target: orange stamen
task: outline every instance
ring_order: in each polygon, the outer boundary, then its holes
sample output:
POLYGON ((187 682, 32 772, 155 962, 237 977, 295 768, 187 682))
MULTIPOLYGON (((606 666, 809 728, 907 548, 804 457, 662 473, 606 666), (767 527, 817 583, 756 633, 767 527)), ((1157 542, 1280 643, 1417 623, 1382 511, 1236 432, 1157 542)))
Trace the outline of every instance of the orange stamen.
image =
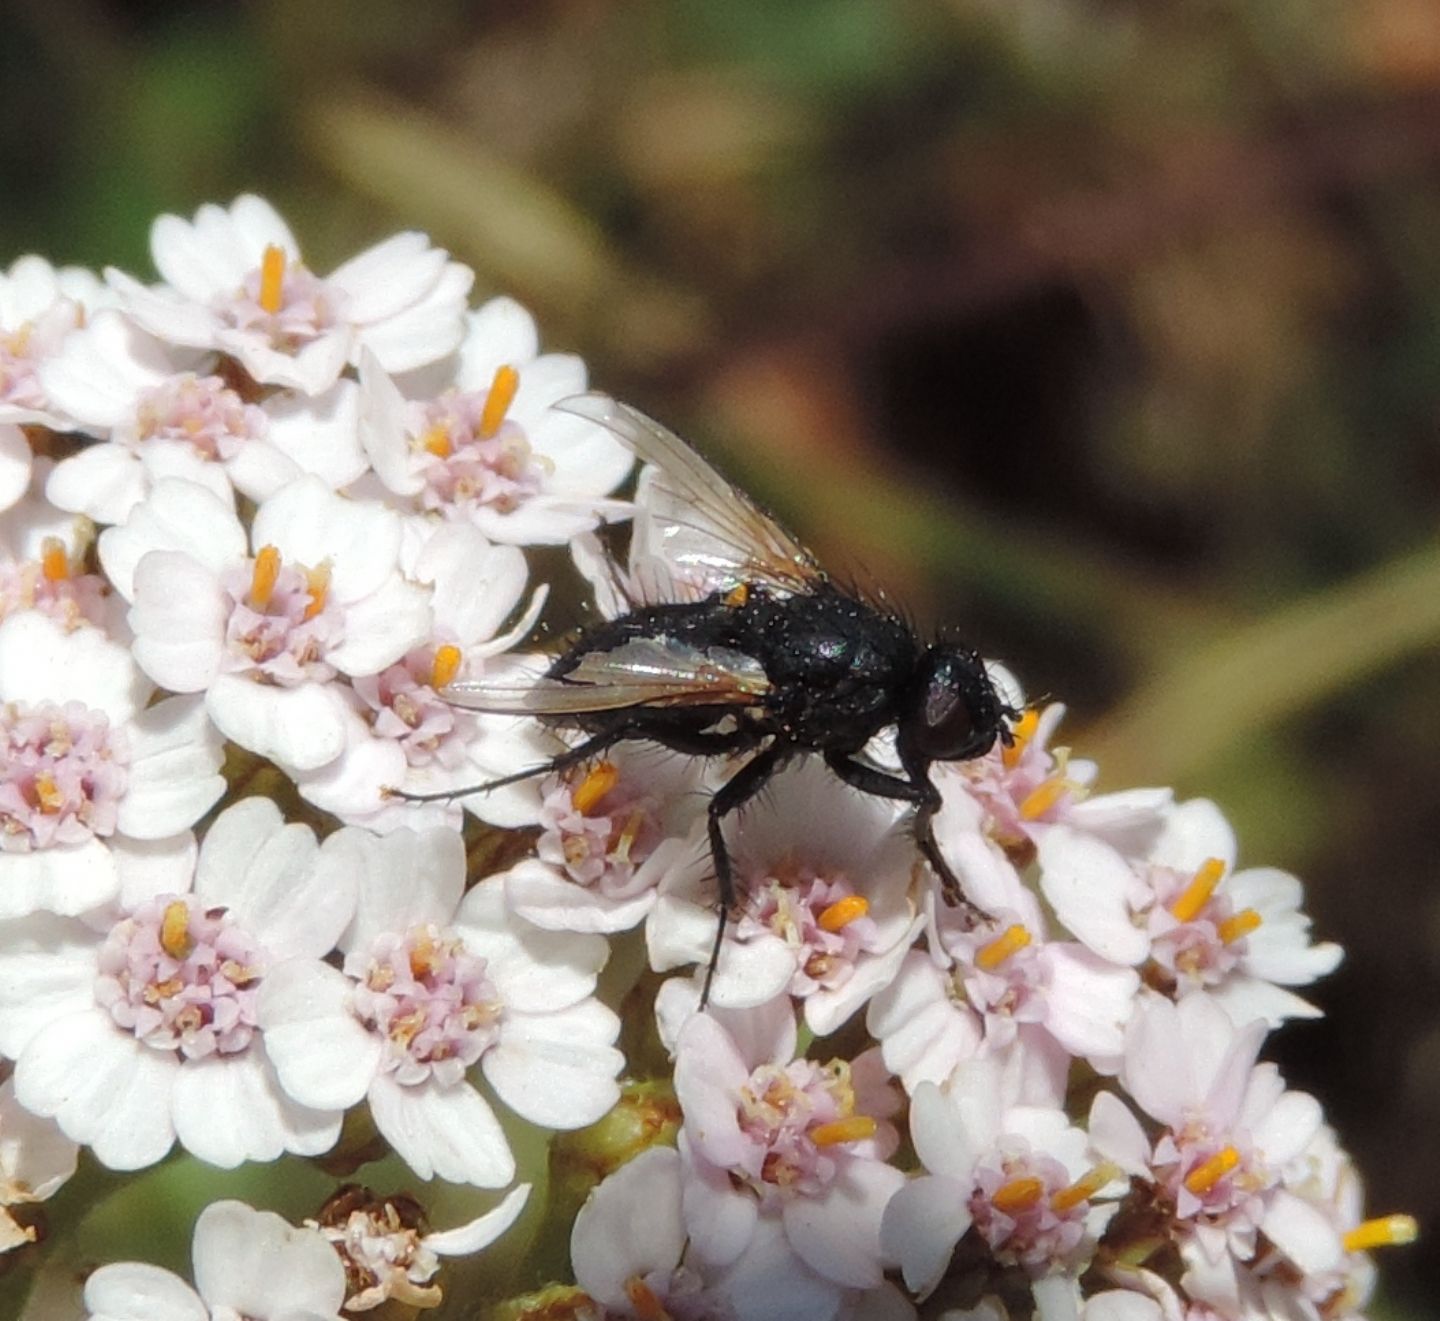
POLYGON ((975 956, 975 964, 984 971, 993 971, 1014 954, 1028 946, 1032 940, 1031 935, 1023 925, 1015 924, 1008 928, 999 936, 981 948, 975 956))
POLYGON ((47 537, 42 540, 41 571, 45 579, 51 582, 63 581, 69 577, 70 571, 69 561, 64 545, 58 538, 47 537))
POLYGON ((1027 709, 1012 728, 1012 743, 1002 749, 1002 763, 1006 769, 1012 769, 1017 764, 1027 745, 1037 731, 1039 720, 1038 712, 1033 709, 1027 709))
POLYGON ((272 315, 278 313, 283 303, 283 282, 286 269, 286 255, 282 248, 273 244, 267 246, 262 257, 258 301, 263 310, 272 315))
POLYGON ((1004 1214, 1013 1215, 1029 1210, 1037 1205, 1044 1193, 1044 1185, 1042 1179, 1028 1176, 1011 1180, 997 1189, 990 1199, 993 1206, 1004 1214))
POLYGON ((316 617, 324 608, 327 600, 331 569, 328 563, 323 563, 318 567, 306 571, 307 593, 310 598, 301 618, 306 621, 316 617))
POLYGON ((820 1124, 808 1131, 812 1142, 821 1147, 865 1140, 877 1131, 877 1121, 869 1115, 856 1115, 820 1124))
POLYGON ((33 788, 37 805, 43 814, 52 814, 58 812, 64 804, 64 797, 53 777, 49 773, 42 772, 35 777, 33 788))
POLYGON ((639 1276, 632 1276, 624 1284, 625 1291, 638 1321, 671 1321, 671 1317, 658 1297, 639 1276))
POLYGON ((1417 1220, 1412 1216, 1404 1214, 1393 1214, 1364 1221, 1345 1233, 1342 1241, 1346 1252, 1360 1252, 1383 1246, 1396 1246, 1408 1244, 1417 1240, 1419 1231, 1417 1220))
POLYGON ((518 371, 508 365, 501 365, 496 371, 482 411, 479 427, 479 434, 482 439, 489 439, 497 434, 516 395, 519 383, 518 371))
POLYGON ((572 800, 577 810, 583 815, 588 815, 619 781, 619 770, 614 764, 607 761, 601 761, 587 773, 585 777, 572 793, 572 800))
POLYGON ((1227 1175, 1239 1165, 1241 1157, 1237 1149, 1232 1146, 1226 1146, 1192 1170, 1184 1179, 1185 1187, 1192 1193, 1198 1196, 1209 1192, 1227 1175))
POLYGON ((436 457, 447 458, 452 453, 453 445, 448 428, 443 423, 436 423, 425 431, 419 442, 422 448, 436 457))
POLYGON ((188 924, 188 907, 183 900, 174 900, 165 907, 161 921, 160 940, 161 946, 169 956, 178 960, 187 957, 193 946, 188 924))
POLYGON ((1018 811, 1024 820, 1036 820, 1055 807, 1070 787, 1066 780, 1057 776, 1045 780, 1027 795, 1021 802, 1018 811))
POLYGON ((1066 1212, 1088 1200, 1107 1184, 1120 1175, 1119 1168, 1109 1163, 1102 1163, 1071 1185, 1053 1194, 1050 1199, 1051 1209, 1058 1213, 1066 1212))
POLYGON ((249 595, 250 603, 256 610, 264 611, 268 605, 281 569, 281 558, 278 549, 272 545, 266 545, 257 553, 252 574, 252 582, 249 595))
POLYGON ((437 690, 446 686, 454 679, 460 668, 462 657, 460 649, 453 645, 445 644, 436 648, 432 663, 430 678, 430 686, 437 690))
POLYGON ((821 929, 827 932, 834 933, 867 914, 869 907, 868 901, 862 896, 855 895, 840 899, 826 907, 819 915, 817 921, 821 929))
POLYGON ((1248 935, 1260 927, 1263 921, 1261 915, 1253 909, 1248 908, 1236 913, 1219 924, 1218 933, 1223 943, 1228 945, 1248 935))
POLYGON ((1196 872, 1190 884, 1170 906, 1170 911, 1177 920, 1183 923, 1194 921, 1205 907, 1224 875, 1225 865, 1222 860, 1213 857, 1206 860, 1196 872))

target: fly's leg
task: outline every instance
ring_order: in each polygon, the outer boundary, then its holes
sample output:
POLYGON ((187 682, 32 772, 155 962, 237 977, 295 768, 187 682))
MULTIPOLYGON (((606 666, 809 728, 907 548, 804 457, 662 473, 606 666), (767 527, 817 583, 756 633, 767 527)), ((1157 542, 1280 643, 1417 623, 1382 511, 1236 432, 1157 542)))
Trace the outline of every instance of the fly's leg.
POLYGON ((424 802, 454 799, 507 786, 545 774, 565 770, 596 756, 631 735, 628 722, 594 735, 544 763, 474 786, 422 794, 409 793, 399 790, 388 790, 388 796, 411 802, 424 802))
POLYGON ((826 765, 847 784, 863 792, 916 805, 914 821, 917 847, 939 877, 945 901, 952 907, 963 907, 973 919, 986 919, 989 915, 964 896, 960 882, 946 861, 934 837, 933 818, 942 805, 941 796, 922 769, 906 766, 908 778, 895 776, 855 761, 844 753, 826 752, 826 765))
POLYGON ((704 1009, 708 1001, 730 912, 736 901, 732 864, 722 829, 722 819, 755 796, 790 752, 790 746, 776 741, 759 753, 717 791, 711 799, 708 809, 707 829, 713 864, 720 893, 717 929, 700 998, 700 1009, 704 1009))

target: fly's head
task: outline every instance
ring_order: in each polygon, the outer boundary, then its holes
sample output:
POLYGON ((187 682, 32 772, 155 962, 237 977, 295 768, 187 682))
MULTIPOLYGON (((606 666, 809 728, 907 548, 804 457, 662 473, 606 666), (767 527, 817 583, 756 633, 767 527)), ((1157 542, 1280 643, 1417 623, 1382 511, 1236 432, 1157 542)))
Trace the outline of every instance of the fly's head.
POLYGON ((998 739, 1007 744, 1011 741, 1008 721, 1020 714, 999 695, 978 654, 946 644, 927 648, 908 687, 898 721, 898 749, 903 763, 916 768, 937 761, 967 760, 987 753, 998 739))

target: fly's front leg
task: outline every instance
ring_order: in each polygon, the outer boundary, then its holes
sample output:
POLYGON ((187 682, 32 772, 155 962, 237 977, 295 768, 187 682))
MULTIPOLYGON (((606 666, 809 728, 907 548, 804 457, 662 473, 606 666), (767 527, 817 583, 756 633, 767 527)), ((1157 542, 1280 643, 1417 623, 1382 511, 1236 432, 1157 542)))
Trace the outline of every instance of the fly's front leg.
POLYGON ((788 745, 775 742, 760 752, 714 794, 708 808, 707 829, 713 864, 720 893, 717 929, 700 1000, 702 1011, 707 1004, 730 912, 736 899, 732 864, 722 829, 723 818, 756 795, 791 750, 788 745))
POLYGON ((916 804, 914 826, 918 848, 939 877, 945 901, 953 907, 961 906, 977 919, 989 916, 964 896, 960 882, 945 859, 934 837, 933 818, 941 808, 942 798, 923 768, 906 766, 906 777, 896 776, 865 765, 842 753, 828 752, 825 762, 839 778, 856 789, 877 796, 916 804))

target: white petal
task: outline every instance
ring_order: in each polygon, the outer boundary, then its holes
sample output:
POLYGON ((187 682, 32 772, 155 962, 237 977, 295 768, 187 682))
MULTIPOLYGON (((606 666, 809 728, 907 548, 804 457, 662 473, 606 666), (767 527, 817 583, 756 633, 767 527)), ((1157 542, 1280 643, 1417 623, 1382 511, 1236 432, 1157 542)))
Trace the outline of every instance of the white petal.
POLYGON ((344 1268, 327 1239, 314 1229, 293 1226, 274 1213, 257 1211, 240 1202, 224 1201, 210 1204, 196 1220, 193 1254, 193 1272, 198 1291, 215 1313, 276 1319, 294 1316, 309 1321, 326 1321, 337 1316, 345 1295, 344 1268))
POLYGON ((619 1100, 619 1087, 615 1079, 625 1063, 623 1055, 611 1045, 619 1033, 620 1019, 599 1001, 589 1000, 553 1014, 529 1015, 509 1012, 502 1021, 500 1042, 484 1054, 481 1063, 486 1079, 505 1103, 523 1117, 543 1127, 568 1130, 595 1122, 619 1100))
POLYGON ((78 1145, 64 1136, 52 1121, 33 1115, 15 1100, 13 1080, 9 1079, 0 1084, 0 1188, 24 1189, 23 1197, 35 1200, 46 1200, 74 1174, 78 1160, 78 1145))
POLYGON ((174 478, 158 482, 148 496, 132 510, 124 524, 104 530, 98 542, 101 565, 113 585, 128 600, 135 600, 135 570, 146 554, 158 550, 182 552, 217 574, 246 556, 246 537, 233 509, 212 491, 194 483, 174 478))
POLYGON ((171 1087, 178 1064, 172 1055, 147 1049, 97 1009, 60 1020, 30 1042, 15 1068, 16 1097, 32 1112, 53 1116, 71 1139, 91 1147, 97 1159, 112 1169, 131 1170, 151 1165, 167 1153, 174 1142, 170 1102, 171 1087))
POLYGON ((125 1262, 101 1266, 85 1279, 84 1300, 91 1321, 210 1321, 210 1311, 193 1289, 172 1272, 145 1263, 125 1262))
POLYGON ((185 1061, 174 1083, 173 1108, 176 1131, 181 1145, 198 1158, 221 1168, 232 1169, 246 1161, 274 1161, 287 1151, 314 1156, 328 1150, 339 1136, 342 1115, 339 1110, 321 1111, 304 1108, 285 1094, 271 1072, 258 1045, 234 1057, 213 1056, 205 1060, 185 1061))
POLYGON ((228 603, 215 572, 183 552, 154 551, 143 557, 134 574, 134 602, 127 619, 135 636, 134 653, 141 667, 158 683, 176 693, 199 692, 208 686, 218 674, 224 651, 228 603))
POLYGON ((355 335, 347 323, 330 328, 292 353, 274 348, 265 333, 257 331, 238 331, 219 326, 212 335, 215 346, 235 356, 254 379, 263 383, 296 389, 308 396, 320 396, 335 384, 352 350, 355 335))
POLYGON ((1069 931, 1102 957, 1121 964, 1138 964, 1149 954, 1148 933, 1133 922, 1127 898, 1135 876, 1123 857, 1108 845, 1092 836, 1059 825, 1043 832, 1038 843, 1042 892, 1069 931))
POLYGON ((336 969, 313 959, 292 959, 270 968, 261 984, 256 1013, 265 1036, 266 1051, 286 1092, 301 1104, 317 1110, 342 1110, 358 1102, 365 1094, 383 1053, 379 1038, 362 1026, 348 1008, 352 981, 336 969))
POLYGON ((881 1227, 881 1242, 887 1258, 900 1263, 905 1281, 910 1290, 923 1298, 936 1287, 948 1267, 955 1244, 969 1229, 971 1218, 967 1205, 971 1188, 948 1179, 936 1177, 922 1177, 908 1184, 897 1192, 885 1209, 881 1227))
POLYGON ((393 574, 370 594, 346 606, 346 634, 344 642, 327 652, 327 660, 343 673, 353 676, 377 674, 429 636, 432 620, 428 592, 404 580, 397 574, 393 574))
POLYGON ((198 849, 193 832, 187 830, 159 840, 114 839, 111 846, 111 853, 120 878, 119 905, 125 909, 134 909, 150 899, 163 894, 184 894, 192 887, 198 849))
MULTIPOLYGON (((315 474, 334 490, 354 482, 369 466, 359 440, 359 387, 352 381, 341 381, 324 394, 314 398, 283 394, 265 402, 268 424, 265 447, 279 451, 304 472, 315 474)), ((278 483, 271 491, 246 490, 253 498, 264 500, 278 488, 278 483)))
POLYGON ((455 377, 456 387, 467 392, 488 389, 498 368, 503 365, 520 368, 535 358, 539 350, 538 331, 533 316, 519 303, 509 297, 498 297, 488 301, 467 316, 464 339, 459 348, 455 377))
POLYGON ((1114 1093, 1103 1091, 1096 1095, 1091 1107, 1088 1124, 1091 1140, 1098 1151, 1108 1159, 1115 1162, 1127 1173, 1141 1177, 1148 1177, 1148 1162, 1150 1145, 1138 1120, 1133 1113, 1114 1093))
POLYGON ((17 503, 24 495, 30 484, 33 459, 33 453, 25 434, 19 425, 0 425, 0 510, 7 510, 17 503))
POLYGON ((876 1288, 882 1281, 880 1227, 883 1208, 906 1182, 904 1173, 877 1160, 848 1160, 822 1197, 793 1198, 785 1207, 783 1215, 786 1233, 797 1255, 823 1277, 852 1288, 876 1288))
POLYGON ((29 703, 78 701, 105 715, 113 726, 129 721, 143 706, 153 688, 132 662, 127 648, 90 626, 67 632, 56 620, 37 611, 21 611, 0 622, 0 701, 29 703))
POLYGON ((371 352, 386 370, 397 373, 412 370, 442 358, 454 351, 463 336, 465 301, 473 280, 473 272, 458 263, 448 263, 429 293, 395 315, 359 328, 356 343, 371 352))
POLYGON ((109 525, 124 522, 150 489, 144 467, 137 454, 120 445, 101 441, 59 462, 45 484, 46 497, 59 508, 83 514, 98 523, 109 525))
POLYGON ((359 400, 358 433, 360 442, 377 476, 387 489, 401 495, 416 495, 425 483, 411 465, 406 423, 407 410, 406 399, 372 354, 362 353, 359 370, 359 400))
POLYGON ((17 918, 40 911, 69 915, 84 913, 114 898, 120 886, 118 870, 108 848, 97 838, 80 844, 21 853, 0 853, 0 919, 17 918))
POLYGON ((0 1054, 16 1059, 34 1036, 51 1023, 93 1008, 97 940, 95 934, 78 921, 39 913, 25 921, 0 923, 0 1054))
POLYGON ((486 1187, 501 1187, 513 1180, 515 1167, 509 1145, 491 1109, 474 1088, 465 1083, 443 1089, 431 1084, 414 1087, 398 1087, 387 1074, 376 1078, 369 1092, 370 1109, 377 1127, 416 1175, 424 1180, 434 1177, 486 1187))
POLYGON ((406 932, 412 926, 428 922, 448 926, 464 893, 466 866, 463 841, 457 832, 439 827, 417 832, 402 828, 380 839, 361 829, 346 828, 327 841, 326 851, 338 850, 355 874, 357 883, 355 915, 341 942, 344 950, 367 949, 381 934, 406 932))
POLYGON ((222 741, 207 716, 202 698, 198 697, 173 697, 144 710, 130 726, 131 762, 125 795, 119 804, 118 829, 137 839, 157 839, 171 836, 192 826, 225 793, 226 781, 219 772, 224 758, 222 741))
POLYGON ((409 231, 394 235, 351 258, 331 272, 325 281, 347 294, 346 315, 356 323, 369 323, 393 316, 421 298, 435 285, 446 265, 447 255, 443 250, 432 247, 427 236, 421 232, 409 231))
POLYGON ((257 683, 244 676, 219 675, 205 696, 210 718, 225 736, 255 753, 300 770, 315 769, 335 759, 344 749, 347 707, 336 687, 309 681, 291 689, 257 683))
POLYGON ((1193 872, 1211 857, 1220 859, 1228 870, 1233 867, 1236 851, 1234 832, 1218 806, 1209 800, 1195 799, 1175 805, 1169 814, 1163 831, 1151 855, 1152 862, 1179 870, 1193 872))
POLYGON ((500 1237, 515 1223, 527 1204, 532 1185, 525 1183, 517 1186, 492 1210, 464 1225, 445 1231, 427 1234, 423 1240, 423 1245, 440 1256, 469 1255, 482 1249, 500 1237))

